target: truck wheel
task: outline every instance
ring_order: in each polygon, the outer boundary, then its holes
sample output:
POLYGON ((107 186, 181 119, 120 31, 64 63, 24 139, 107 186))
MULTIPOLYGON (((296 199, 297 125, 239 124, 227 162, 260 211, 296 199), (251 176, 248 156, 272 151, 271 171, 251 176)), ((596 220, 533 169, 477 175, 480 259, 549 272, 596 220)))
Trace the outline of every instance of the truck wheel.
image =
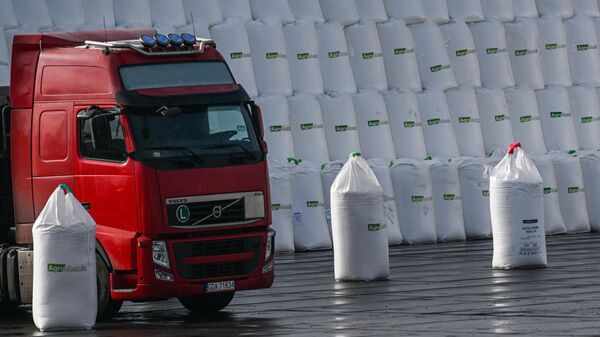
POLYGON ((181 303, 185 308, 194 313, 207 314, 214 313, 223 309, 229 305, 232 300, 234 296, 235 292, 229 292, 216 294, 204 295, 200 296, 182 297, 178 298, 181 303))
POLYGON ((97 284, 98 298, 97 321, 102 321, 109 320, 117 314, 123 303, 122 301, 116 301, 111 298, 110 291, 110 276, 108 267, 102 257, 96 252, 97 280, 97 284))

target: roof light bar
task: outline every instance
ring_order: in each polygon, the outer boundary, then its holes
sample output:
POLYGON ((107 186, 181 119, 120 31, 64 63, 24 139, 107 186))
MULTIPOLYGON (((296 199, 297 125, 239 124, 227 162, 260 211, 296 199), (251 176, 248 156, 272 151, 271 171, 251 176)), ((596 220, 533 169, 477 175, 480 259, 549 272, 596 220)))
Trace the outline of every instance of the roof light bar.
POLYGON ((167 35, 169 36, 168 37, 172 46, 178 47, 182 45, 183 44, 183 40, 180 35, 172 33, 167 35))
POLYGON ((166 36, 162 34, 157 34, 153 36, 156 41, 157 46, 165 48, 163 47, 165 47, 169 46, 170 42, 171 42, 169 38, 166 36))
POLYGON ((157 42, 154 37, 147 35, 142 35, 139 37, 139 41, 142 45, 143 46, 147 48, 151 48, 155 46, 157 42))
POLYGON ((196 44, 196 38, 194 35, 187 33, 182 33, 181 36, 184 45, 188 46, 192 46, 196 44))

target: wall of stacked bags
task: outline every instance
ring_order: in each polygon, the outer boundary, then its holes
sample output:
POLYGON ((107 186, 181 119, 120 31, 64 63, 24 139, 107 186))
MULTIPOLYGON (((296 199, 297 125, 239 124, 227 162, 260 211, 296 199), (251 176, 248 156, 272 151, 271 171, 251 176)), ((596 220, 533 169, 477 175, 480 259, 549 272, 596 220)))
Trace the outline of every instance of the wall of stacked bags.
POLYGON ((263 109, 271 177, 273 226, 277 231, 276 250, 287 251, 330 248, 329 186, 350 153, 357 151, 367 158, 386 194, 387 230, 390 244, 436 242, 490 237, 489 185, 485 169, 499 160, 510 143, 519 140, 525 151, 532 155, 544 179, 545 225, 547 234, 584 232, 600 228, 600 127, 600 106, 596 87, 600 87, 600 54, 598 47, 600 16, 598 0, 169 0, 0 0, 0 85, 8 85, 9 46, 15 34, 50 31, 98 29, 104 27, 154 27, 160 32, 192 32, 192 18, 198 36, 214 38, 236 78, 263 109))

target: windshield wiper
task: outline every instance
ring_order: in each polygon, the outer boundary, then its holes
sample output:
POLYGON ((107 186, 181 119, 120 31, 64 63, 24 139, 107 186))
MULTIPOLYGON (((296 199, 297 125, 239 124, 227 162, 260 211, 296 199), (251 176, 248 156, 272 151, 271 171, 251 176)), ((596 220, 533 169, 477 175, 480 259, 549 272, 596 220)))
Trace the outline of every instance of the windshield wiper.
POLYGON ((131 155, 135 155, 136 152, 155 151, 165 150, 168 151, 175 151, 184 152, 188 153, 195 162, 199 164, 203 164, 204 160, 203 159, 199 157, 199 155, 190 149, 186 147, 182 146, 159 146, 155 147, 149 147, 141 149, 136 150, 130 153, 131 155))
POLYGON ((249 156, 254 160, 258 159, 253 152, 252 152, 246 148, 246 147, 239 143, 227 143, 225 144, 221 144, 208 147, 204 147, 201 149, 220 149, 224 148, 237 147, 241 149, 249 156))

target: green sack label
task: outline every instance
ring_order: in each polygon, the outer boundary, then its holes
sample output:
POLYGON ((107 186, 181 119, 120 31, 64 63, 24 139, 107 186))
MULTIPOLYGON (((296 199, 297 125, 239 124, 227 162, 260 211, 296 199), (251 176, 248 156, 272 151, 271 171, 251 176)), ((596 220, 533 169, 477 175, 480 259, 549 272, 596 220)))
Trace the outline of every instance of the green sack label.
POLYGON ((528 116, 521 116, 520 118, 520 122, 523 123, 532 121, 532 116, 530 115, 526 115, 528 116))
POLYGON ((371 232, 376 232, 380 230, 381 228, 381 224, 377 223, 375 224, 368 224, 368 231, 371 232))
POLYGON ((275 59, 279 57, 279 52, 270 52, 266 53, 266 59, 275 59))
POLYGON ((367 120, 368 127, 375 127, 380 125, 380 121, 378 120, 369 120, 368 122, 367 120))
POLYGON ((467 56, 467 55, 475 53, 475 50, 473 49, 462 49, 460 50, 456 50, 455 53, 456 57, 460 57, 467 56))
POLYGON ((545 193, 543 194, 557 193, 559 189, 550 187, 545 187, 543 191, 545 193))
POLYGON ((479 123, 480 121, 481 120, 477 118, 473 118, 469 116, 463 116, 458 118, 458 122, 461 124, 474 123, 479 123))
POLYGON ((534 54, 538 52, 538 50, 536 49, 518 49, 520 50, 515 50, 515 56, 525 56, 529 54, 534 54))
POLYGON ((412 121, 405 121, 404 120, 403 125, 406 128, 410 128, 418 126, 421 126, 421 124, 420 122, 412 121))
POLYGON ((313 129, 314 125, 313 123, 303 123, 305 124, 301 124, 300 127, 301 130, 309 130, 313 129))
POLYGON ((487 197, 491 196, 490 195, 490 194, 489 190, 482 190, 482 196, 487 197))
POLYGON ((443 194, 443 200, 447 201, 451 201, 456 200, 456 196, 453 194, 443 194))
POLYGON ((352 131, 356 130, 356 128, 355 126, 341 125, 336 125, 335 128, 335 132, 341 132, 352 131))
POLYGON ((495 115, 494 117, 496 122, 502 121, 506 120, 506 115, 495 115))
POLYGON ((233 59, 241 59, 243 56, 243 52, 233 52, 231 53, 230 54, 230 58, 233 59))
POLYGON ((432 197, 428 197, 420 195, 415 195, 417 196, 411 196, 411 202, 419 202, 430 201, 434 199, 432 197))
POLYGON ((291 131, 291 128, 289 126, 277 125, 271 125, 273 126, 269 126, 269 131, 272 132, 290 131, 291 131))
POLYGON ((566 44, 552 43, 547 43, 549 44, 545 44, 545 49, 548 50, 554 50, 559 49, 566 48, 566 44))
POLYGON ((441 123, 441 119, 439 118, 433 118, 435 119, 431 119, 427 120, 427 124, 430 126, 435 125, 437 125, 441 123))
POLYGON ((287 210, 292 209, 292 207, 291 205, 276 203, 271 205, 271 209, 274 211, 281 210, 287 210))
POLYGON ((362 58, 365 59, 371 59, 375 57, 375 53, 373 52, 365 52, 367 53, 362 53, 362 58))
POLYGON ((306 204, 308 208, 313 208, 321 206, 325 205, 324 204, 318 201, 307 201, 306 204))
POLYGON ((62 264, 52 263, 48 263, 47 267, 47 271, 50 272, 80 272, 87 271, 87 265, 84 264, 72 266, 73 265, 62 264))
POLYGON ((494 54, 503 53, 507 51, 506 48, 486 48, 486 53, 489 54, 494 54))
POLYGON ((310 54, 308 53, 298 53, 297 55, 297 59, 300 60, 305 60, 309 59, 310 54))
POLYGON ((550 117, 553 118, 569 117, 572 115, 569 113, 565 113, 558 111, 553 111, 555 112, 550 112, 550 117))
POLYGON ((394 51, 394 55, 402 55, 410 53, 414 53, 415 51, 415 49, 413 48, 395 48, 394 51))
POLYGON ((430 66, 430 71, 433 73, 441 71, 445 69, 449 69, 452 67, 449 64, 445 65, 440 64, 438 65, 430 66))
POLYGON ((328 52, 328 57, 331 58, 336 58, 341 56, 341 52, 339 51, 330 51, 332 52, 328 52))
POLYGON ((581 190, 578 186, 574 186, 572 187, 568 187, 568 193, 577 193, 581 191, 581 190))
POLYGON ((579 44, 576 46, 576 50, 579 51, 585 51, 590 50, 597 49, 597 45, 583 44, 579 44))

